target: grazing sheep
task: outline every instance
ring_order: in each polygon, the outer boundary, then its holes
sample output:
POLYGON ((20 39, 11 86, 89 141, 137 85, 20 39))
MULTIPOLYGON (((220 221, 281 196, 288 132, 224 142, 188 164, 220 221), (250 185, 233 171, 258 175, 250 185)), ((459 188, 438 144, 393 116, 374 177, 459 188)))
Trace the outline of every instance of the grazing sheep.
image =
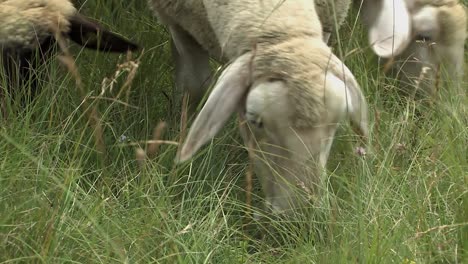
POLYGON ((149 2, 159 19, 168 26, 173 40, 177 74, 182 79, 178 81, 197 87, 204 87, 204 79, 198 77, 209 75, 208 56, 232 62, 224 69, 206 103, 194 122, 176 160, 180 162, 188 160, 208 141, 215 136, 233 113, 237 111, 242 121, 247 121, 249 129, 244 126, 241 131, 245 142, 253 146, 255 171, 262 184, 267 203, 276 213, 300 206, 303 200, 299 198, 297 191, 301 189, 316 191, 320 175, 326 164, 333 138, 339 122, 348 116, 359 135, 366 139, 368 133, 367 120, 367 104, 354 77, 344 64, 336 57, 322 40, 322 30, 313 1, 307 0, 182 0, 164 1, 150 0, 149 2))
POLYGON ((37 68, 45 63, 51 56, 52 51, 55 46, 57 36, 68 38, 81 45, 88 48, 114 52, 124 52, 137 49, 136 45, 106 30, 96 22, 79 14, 73 5, 69 0, 0 0, 0 47, 2 51, 1 62, 5 73, 0 76, 6 76, 6 81, 0 80, 0 85, 7 84, 11 93, 15 91, 13 87, 30 82, 32 93, 37 89, 38 83, 37 68))
MULTIPOLYGON (((195 1, 192 0, 182 5, 193 7, 190 9, 180 8, 176 6, 172 6, 174 1, 170 1, 167 3, 157 3, 163 8, 153 9, 159 19, 164 23, 164 14, 159 14, 158 9, 164 9, 166 5, 170 10, 179 20, 179 24, 172 23, 167 23, 171 29, 172 37, 179 40, 177 42, 191 43, 181 47, 176 47, 172 41, 172 51, 176 68, 182 70, 176 70, 175 83, 175 92, 180 95, 187 91, 190 98, 189 100, 190 112, 194 112, 196 107, 203 97, 210 81, 211 72, 207 58, 206 50, 210 50, 210 55, 219 60, 222 59, 222 52, 217 44, 211 42, 207 43, 202 43, 202 39, 208 39, 215 34, 210 27, 204 29, 202 25, 190 24, 194 16, 206 16, 202 1, 195 1), (186 33, 190 29, 198 33, 191 35, 186 33), (194 59, 187 60, 188 57, 180 53, 186 53, 194 59), (193 62, 198 62, 194 66, 193 62)), ((351 0, 316 0, 315 3, 322 26, 323 34, 323 40, 327 43, 331 34, 335 32, 344 21, 347 15, 351 0)), ((278 5, 283 1, 277 1, 271 4, 278 5)), ((151 6, 154 1, 149 0, 151 6)))
MULTIPOLYGON (((393 2, 398 6, 395 14, 397 23, 379 23, 370 29, 370 39, 372 43, 376 39, 371 37, 373 32, 385 32, 391 36, 393 31, 400 33, 401 44, 397 48, 389 42, 384 46, 374 45, 375 53, 384 58, 394 58, 394 70, 401 80, 403 91, 418 97, 426 98, 434 96, 436 91, 436 81, 439 70, 444 71, 449 79, 457 81, 462 80, 464 59, 464 47, 467 36, 467 19, 466 8, 459 0, 402 0, 398 1, 390 0, 364 1, 365 14, 379 13, 368 10, 376 10, 380 7, 387 10, 381 12, 387 12, 389 18, 394 11, 390 8, 393 2)), ((364 21, 371 24, 375 21, 375 17, 366 17, 364 21)))

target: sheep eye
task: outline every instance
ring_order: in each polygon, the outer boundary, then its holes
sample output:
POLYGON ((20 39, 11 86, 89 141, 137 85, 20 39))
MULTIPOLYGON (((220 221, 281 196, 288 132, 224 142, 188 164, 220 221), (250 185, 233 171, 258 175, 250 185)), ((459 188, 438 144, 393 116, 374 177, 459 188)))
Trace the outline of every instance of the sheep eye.
POLYGON ((421 42, 431 42, 432 40, 430 36, 422 34, 417 34, 415 38, 416 41, 421 42))
POLYGON ((246 117, 249 123, 259 129, 263 128, 263 123, 260 117, 255 114, 251 112, 247 112, 246 115, 246 117))
POLYGON ((253 125, 260 129, 263 128, 263 122, 260 121, 262 120, 250 120, 249 122, 253 125))

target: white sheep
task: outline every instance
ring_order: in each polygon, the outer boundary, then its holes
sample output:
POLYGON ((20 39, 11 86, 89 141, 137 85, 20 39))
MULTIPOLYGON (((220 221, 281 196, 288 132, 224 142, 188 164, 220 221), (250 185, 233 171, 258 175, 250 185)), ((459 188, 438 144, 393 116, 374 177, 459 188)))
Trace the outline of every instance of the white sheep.
MULTIPOLYGON (((467 34, 467 22, 466 9, 459 0, 356 0, 355 4, 362 8, 362 17, 369 31, 368 37, 372 48, 377 55, 383 58, 392 58, 394 65, 394 71, 400 79, 402 90, 413 95, 434 96, 436 79, 441 67, 448 75, 448 79, 460 81, 463 74, 464 55, 464 45, 467 34)), ((320 17, 323 24, 326 17, 320 17)), ((319 14, 323 13, 327 10, 322 10, 319 14)))
POLYGON ((242 121, 247 121, 249 129, 242 129, 242 134, 246 143, 253 142, 255 172, 261 181, 267 204, 276 212, 285 211, 299 205, 303 200, 298 198, 296 192, 300 187, 314 191, 319 183, 319 176, 326 164, 333 138, 339 122, 348 116, 359 135, 366 139, 368 133, 366 101, 354 77, 344 64, 336 57, 322 40, 322 29, 312 0, 184 0, 162 1, 150 0, 149 2, 159 19, 168 26, 174 43, 177 76, 181 77, 180 81, 202 89, 205 85, 203 76, 208 76, 210 72, 208 62, 209 56, 231 63, 223 70, 207 100, 194 122, 176 160, 180 162, 188 160, 208 141, 215 136, 233 113, 237 111, 242 121))
POLYGON ((55 45, 57 35, 73 41, 88 48, 116 52, 125 52, 129 50, 134 50, 138 47, 117 35, 108 31, 96 22, 79 14, 73 5, 69 0, 0 0, 0 48, 2 52, 2 63, 5 73, 0 76, 7 76, 6 82, 0 80, 0 84, 8 83, 9 86, 15 86, 14 83, 31 81, 32 90, 37 88, 37 80, 36 75, 33 71, 48 60, 55 45))
POLYGON ((448 79, 457 81, 461 80, 463 74, 464 54, 464 46, 467 35, 467 20, 466 7, 458 0, 375 0, 371 1, 367 0, 364 4, 365 21, 370 27, 369 38, 377 55, 386 58, 393 58, 395 62, 394 67, 395 71, 399 76, 404 92, 419 96, 434 96, 436 89, 435 85, 439 69, 448 74, 448 79), (397 44, 391 41, 394 36, 398 39, 397 44), (391 37, 386 39, 387 35, 391 37))
MULTIPOLYGON (((174 13, 179 21, 179 24, 172 23, 169 27, 172 27, 172 37, 178 39, 178 42, 191 43, 184 46, 185 51, 180 47, 175 47, 172 41, 173 55, 175 59, 176 68, 183 68, 184 70, 176 70, 175 83, 175 92, 180 95, 184 92, 188 92, 190 96, 190 112, 194 112, 195 108, 201 100, 206 91, 205 89, 210 81, 210 76, 211 72, 209 66, 205 49, 210 50, 210 55, 219 60, 221 59, 221 51, 219 46, 212 42, 204 43, 204 47, 200 47, 201 42, 200 38, 209 39, 214 33, 210 27, 199 30, 203 27, 187 23, 185 21, 196 21, 193 19, 187 19, 195 15, 206 16, 202 1, 187 1, 184 5, 194 7, 188 12, 181 9, 184 14, 177 13, 172 10, 168 13, 174 13), (198 32, 193 37, 185 32, 189 30, 181 30, 180 27, 184 27, 198 32), (186 60, 186 56, 179 55, 181 52, 193 54, 189 56, 198 57, 193 60, 186 60), (197 61, 197 65, 192 64, 193 61, 197 61)), ((331 34, 336 32, 344 21, 347 15, 351 0, 317 0, 315 1, 309 0, 315 3, 318 15, 322 25, 323 39, 327 43, 331 34)), ((158 5, 165 6, 170 9, 179 8, 172 6, 174 1, 166 3, 158 3, 158 5)), ((157 16, 164 22, 164 13, 157 16)), ((154 1, 149 0, 151 6, 154 1)), ((158 10, 154 9, 155 13, 158 14, 158 10)), ((272 3, 277 5, 278 3, 272 3)))

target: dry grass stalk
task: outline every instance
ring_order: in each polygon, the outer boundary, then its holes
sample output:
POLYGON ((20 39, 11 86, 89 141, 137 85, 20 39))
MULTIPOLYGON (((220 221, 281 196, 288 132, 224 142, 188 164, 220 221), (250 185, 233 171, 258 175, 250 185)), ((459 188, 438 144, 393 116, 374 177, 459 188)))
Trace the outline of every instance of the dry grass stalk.
POLYGON ((162 139, 163 134, 164 130, 166 127, 166 122, 162 121, 157 125, 153 132, 153 140, 148 143, 147 150, 147 154, 148 158, 152 159, 156 157, 160 146, 162 141, 159 139, 162 139))
MULTIPOLYGON (((178 147, 176 154, 176 157, 179 157, 182 147, 183 140, 185 139, 186 135, 187 126, 188 110, 188 95, 189 94, 185 93, 184 94, 182 102, 182 106, 180 122, 180 128, 179 139, 177 143, 178 147)), ((172 184, 176 182, 177 172, 177 165, 174 161, 168 180, 169 184, 172 184)))
MULTIPOLYGON (((148 159, 154 159, 157 155, 160 145, 163 144, 179 145, 178 142, 160 140, 166 127, 166 122, 161 121, 156 127, 153 132, 153 140, 147 141, 142 143, 148 144, 147 145, 146 151, 139 147, 136 150, 136 159, 139 165, 140 169, 143 169, 148 159)), ((136 143, 130 144, 139 146, 140 144, 136 143)))
POLYGON ((179 143, 179 147, 177 151, 177 155, 179 155, 181 150, 182 144, 186 136, 187 125, 188 113, 188 95, 186 92, 183 97, 182 103, 182 107, 180 125, 180 131, 179 136, 180 134, 179 143))
POLYGON ((83 108, 86 115, 87 113, 88 119, 90 124, 93 129, 93 135, 95 139, 95 144, 99 154, 103 166, 105 165, 106 153, 107 155, 103 132, 105 131, 102 126, 101 121, 100 115, 96 105, 95 105, 90 109, 86 99, 87 99, 80 74, 76 65, 73 57, 68 50, 67 46, 65 41, 58 30, 56 28, 55 33, 55 38, 59 46, 60 51, 64 54, 58 56, 59 61, 64 65, 73 77, 75 79, 76 85, 83 100, 83 108))
POLYGON ((139 107, 132 105, 129 104, 120 100, 113 98, 98 96, 88 96, 89 99, 98 100, 106 100, 114 102, 120 104, 124 105, 126 107, 132 108, 137 110, 141 109, 139 107))
POLYGON ((393 66, 395 62, 395 61, 394 57, 391 57, 384 65, 383 69, 383 73, 385 74, 389 73, 388 72, 393 66))
POLYGON ((444 225, 433 227, 425 231, 419 232, 417 232, 413 238, 416 239, 417 239, 430 232, 437 231, 439 231, 450 228, 463 227, 468 225, 468 222, 464 222, 466 223, 459 223, 448 225, 444 225))
POLYGON ((6 120, 8 120, 7 103, 6 97, 4 93, 4 88, 0 86, 0 109, 1 119, 6 120))
POLYGON ((252 138, 249 138, 248 145, 247 143, 247 148, 249 159, 249 165, 246 174, 246 204, 249 209, 252 207, 252 196, 253 184, 252 182, 254 171, 253 165, 254 161, 253 146, 252 138))
MULTIPOLYGON (((125 99, 128 103, 131 89, 131 85, 135 77, 139 66, 141 61, 141 57, 143 56, 144 52, 141 53, 139 57, 132 61, 132 52, 128 50, 125 62, 117 64, 117 69, 111 77, 106 77, 102 80, 101 85, 101 90, 100 97, 104 96, 107 91, 112 92, 114 87, 118 82, 118 79, 123 73, 128 72, 128 74, 123 84, 118 93, 115 97, 114 100, 118 101, 125 92, 125 99)), ((131 106, 127 103, 124 103, 125 108, 131 106)))
POLYGON ((58 209, 59 211, 60 206, 55 206, 51 216, 49 216, 49 219, 47 223, 47 226, 43 235, 44 239, 42 242, 41 256, 47 256, 50 250, 50 247, 52 243, 54 234, 55 234, 54 224, 56 223, 57 219, 58 209))
POLYGON ((145 141, 141 141, 129 143, 118 145, 121 146, 139 146, 145 144, 157 144, 162 145, 162 144, 178 146, 179 144, 179 142, 167 140, 149 140, 145 141))
POLYGON ((441 75, 441 64, 439 64, 441 63, 437 64, 436 72, 435 83, 435 92, 434 97, 438 96, 439 94, 440 85, 441 75))
MULTIPOLYGON (((247 138, 247 148, 249 159, 249 164, 247 169, 245 178, 246 182, 246 208, 247 206, 246 215, 247 221, 250 222, 252 221, 252 194, 253 186, 252 181, 254 172, 253 163, 254 165, 253 141, 253 137, 249 136, 248 131, 249 128, 247 124, 239 119, 240 120, 239 124, 240 130, 245 132, 244 138, 247 138)), ((251 74, 253 72, 254 64, 254 58, 256 54, 257 50, 257 43, 255 43, 253 49, 253 53, 252 58, 249 64, 251 70, 251 74)), ((252 83, 252 74, 250 75, 250 83, 252 83)))
POLYGON ((75 80, 75 83, 79 91, 81 97, 82 96, 83 97, 83 101, 86 101, 86 93, 83 87, 82 82, 81 76, 80 76, 73 57, 68 53, 64 53, 63 55, 58 55, 58 59, 66 68, 75 80))
POLYGON ((145 167, 146 161, 146 152, 140 147, 139 147, 135 149, 136 160, 141 170, 142 169, 145 167))
POLYGON ((100 115, 96 106, 93 106, 90 112, 89 113, 89 120, 91 125, 94 130, 95 144, 97 148, 98 152, 102 157, 102 158, 104 162, 107 153, 104 138, 104 130, 101 121, 100 115))
POLYGON ((126 62, 122 65, 129 73, 128 75, 116 98, 120 98, 120 97, 125 91, 126 97, 126 101, 128 102, 129 97, 131 89, 130 89, 137 72, 141 59, 144 53, 144 49, 136 60, 132 61, 131 58, 132 53, 129 51, 127 54, 127 62, 126 62))
POLYGON ((374 127, 374 131, 373 135, 375 138, 376 145, 377 149, 377 151, 380 151, 381 147, 379 139, 379 134, 380 124, 381 118, 380 113, 377 108, 376 110, 375 108, 374 113, 375 123, 374 127))
POLYGON ((251 222, 252 224, 252 198, 253 182, 252 182, 254 171, 253 165, 254 161, 253 144, 253 138, 249 134, 249 128, 241 114, 239 112, 238 118, 238 122, 239 128, 241 135, 245 142, 247 148, 249 159, 249 163, 248 167, 246 171, 245 180, 246 207, 244 220, 245 219, 244 227, 248 227, 251 222))
POLYGON ((252 182, 253 176, 253 158, 252 145, 253 145, 250 140, 248 148, 249 156, 249 165, 246 174, 246 205, 249 211, 249 215, 251 213, 252 203, 252 194, 253 186, 252 182))
POLYGON ((432 69, 430 67, 424 66, 423 68, 422 66, 421 72, 417 80, 415 80, 415 88, 412 94, 411 95, 411 100, 415 100, 416 96, 418 92, 421 88, 421 82, 423 82, 426 78, 428 74, 432 69))
MULTIPOLYGON (((128 102, 129 100, 131 89, 130 89, 137 72, 141 59, 144 53, 144 49, 143 49, 140 55, 131 65, 133 66, 130 71, 125 82, 121 89, 121 92, 125 91, 126 93, 126 101, 128 102)), ((130 60, 131 58, 131 54, 130 50, 127 54, 127 60, 130 60)))

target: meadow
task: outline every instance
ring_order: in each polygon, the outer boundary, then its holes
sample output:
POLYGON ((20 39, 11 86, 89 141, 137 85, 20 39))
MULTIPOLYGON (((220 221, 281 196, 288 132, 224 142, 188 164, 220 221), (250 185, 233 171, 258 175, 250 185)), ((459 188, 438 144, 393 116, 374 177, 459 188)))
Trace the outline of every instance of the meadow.
POLYGON ((354 152, 356 141, 346 124, 337 133, 328 164, 324 203, 311 203, 312 214, 296 216, 294 222, 271 216, 261 209, 262 193, 254 174, 251 206, 245 201, 249 195, 249 158, 238 132, 235 118, 209 145, 204 147, 193 161, 178 165, 173 162, 184 129, 180 129, 181 115, 170 111, 177 102, 173 93, 173 73, 168 32, 151 14, 143 0, 96 0, 83 2, 82 12, 141 45, 143 49, 130 56, 100 53, 71 46, 83 84, 77 85, 76 78, 57 59, 42 68, 50 78, 42 82, 40 94, 27 104, 18 100, 7 100, 7 116, 0 121, 0 263, 305 263, 468 263, 468 154, 467 69, 464 83, 458 87, 448 80, 441 82, 438 97, 429 104, 416 103, 399 96, 397 83, 382 72, 382 66, 369 48, 363 28, 353 12, 337 36, 331 40, 335 53, 342 57, 355 75, 368 101, 371 121, 371 151, 362 157, 354 152), (155 129, 164 121, 165 129, 155 129))

